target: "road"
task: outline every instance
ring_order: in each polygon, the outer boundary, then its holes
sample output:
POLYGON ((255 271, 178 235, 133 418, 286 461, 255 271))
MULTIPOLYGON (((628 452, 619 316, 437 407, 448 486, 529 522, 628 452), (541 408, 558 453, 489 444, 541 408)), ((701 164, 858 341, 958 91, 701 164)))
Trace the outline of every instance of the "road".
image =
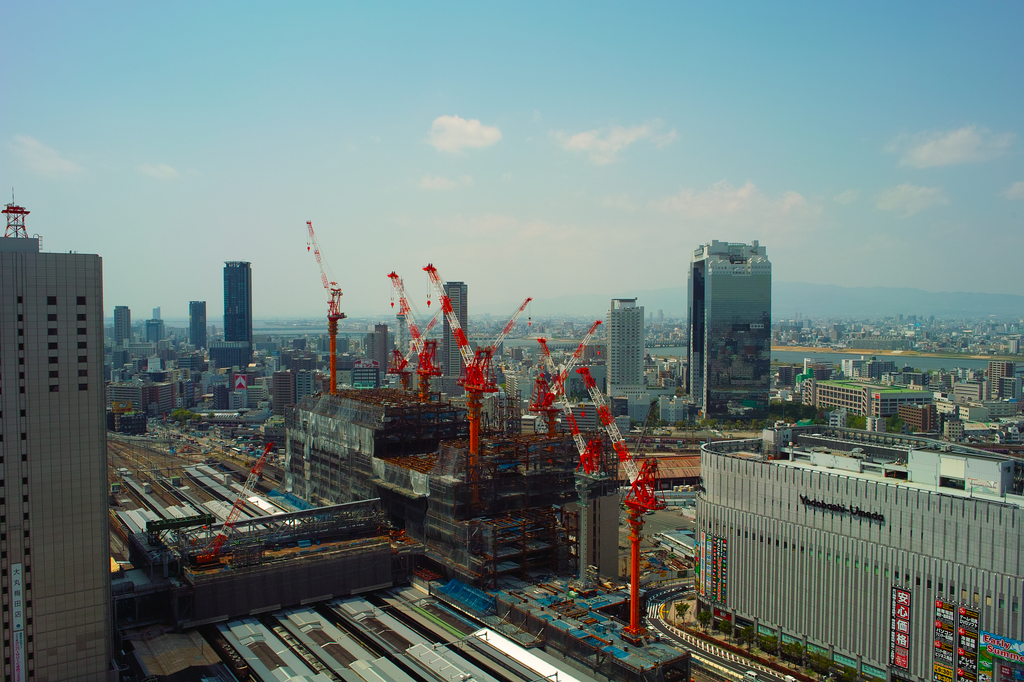
POLYGON ((755 671, 758 680, 769 680, 773 682, 785 682, 784 676, 755 662, 696 639, 690 640, 684 638, 664 620, 663 613, 669 603, 677 600, 688 592, 692 594, 692 585, 668 587, 652 591, 647 598, 647 627, 659 633, 662 638, 691 653, 694 660, 713 674, 738 682, 750 679, 744 675, 748 671, 755 671))

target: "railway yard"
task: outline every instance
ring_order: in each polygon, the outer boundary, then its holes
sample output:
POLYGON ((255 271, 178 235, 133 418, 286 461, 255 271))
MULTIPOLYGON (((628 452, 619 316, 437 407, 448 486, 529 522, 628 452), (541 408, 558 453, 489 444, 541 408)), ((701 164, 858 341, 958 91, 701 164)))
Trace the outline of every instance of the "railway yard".
MULTIPOLYGON (((536 594, 563 601, 567 633, 563 653, 538 646, 557 634, 532 630, 497 615, 485 592, 463 593, 461 583, 449 594, 441 577, 414 566, 424 547, 389 529, 376 499, 315 508, 297 497, 280 492, 283 473, 277 462, 269 459, 254 490, 244 492, 244 483, 255 460, 209 440, 177 437, 159 429, 152 437, 108 435, 113 600, 126 664, 122 680, 291 680, 364 682, 456 682, 472 678, 480 682, 589 681, 602 666, 608 670, 595 679, 665 682, 687 679, 712 679, 708 669, 690 668, 685 654, 655 641, 645 648, 624 647, 617 636, 616 614, 592 612, 609 626, 598 639, 574 628, 589 628, 589 605, 570 596, 565 585, 551 581, 536 594), (244 501, 223 563, 204 568, 189 561, 220 529, 241 493, 244 501)), ((534 586, 510 577, 501 583, 507 595, 526 595, 534 586)), ((596 600, 611 605, 622 597, 596 600)))

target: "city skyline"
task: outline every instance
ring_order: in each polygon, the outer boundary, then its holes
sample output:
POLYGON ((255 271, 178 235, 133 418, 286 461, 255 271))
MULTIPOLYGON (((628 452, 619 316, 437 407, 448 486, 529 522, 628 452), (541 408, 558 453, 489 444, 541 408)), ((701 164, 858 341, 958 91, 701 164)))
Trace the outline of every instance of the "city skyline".
POLYGON ((12 7, 10 25, 46 28, 13 32, 1 49, 7 90, 19 94, 0 127, 0 163, 17 202, 30 209, 29 230, 44 236, 44 250, 104 254, 107 310, 120 303, 145 311, 172 280, 181 302, 165 305, 170 317, 184 316, 188 300, 215 300, 221 262, 234 258, 253 262, 255 316, 318 315, 323 303, 303 224, 312 219, 352 314, 374 314, 391 296, 385 272, 395 269, 422 292, 414 277, 426 262, 473 286, 477 310, 511 308, 518 297, 587 293, 630 297, 638 290, 686 286, 678 261, 711 237, 772 244, 777 281, 996 293, 1024 290, 1024 274, 1013 264, 1020 247, 1024 185, 1013 45, 1023 9, 1016 5, 902 7, 850 8, 813 6, 600 9, 582 16, 572 7, 546 8, 543 23, 530 8, 440 16, 430 10, 320 7, 240 13, 235 5, 188 10, 81 8, 12 7), (155 243, 169 235, 196 245, 183 282, 172 259, 142 258, 128 244, 155 243), (965 268, 954 244, 969 238, 986 251, 986 268, 965 268), (509 262, 534 291, 513 292, 495 270, 509 262), (386 249, 384 258, 351 257, 386 249), (572 277, 551 278, 568 263, 572 277))

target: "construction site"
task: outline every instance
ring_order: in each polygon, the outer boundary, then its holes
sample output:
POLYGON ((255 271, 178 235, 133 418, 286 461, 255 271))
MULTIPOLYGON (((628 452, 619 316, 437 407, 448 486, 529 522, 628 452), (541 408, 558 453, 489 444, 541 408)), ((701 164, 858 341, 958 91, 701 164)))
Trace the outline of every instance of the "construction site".
MULTIPOLYGON (((374 498, 379 499, 393 526, 404 531, 409 538, 424 545, 426 567, 478 587, 494 587, 502 576, 512 574, 522 579, 578 571, 576 491, 574 474, 579 462, 570 435, 484 435, 479 455, 470 457, 466 411, 445 403, 420 403, 412 394, 392 389, 339 391, 336 395, 309 397, 286 414, 287 439, 284 468, 285 490, 319 505, 374 498)), ((590 494, 612 500, 593 531, 604 540, 612 562, 617 553, 618 499, 616 481, 609 477, 590 494)))
MULTIPOLYGON (((224 659, 274 677, 286 659, 323 660, 308 641, 289 634, 268 650, 261 628, 281 629, 272 619, 252 617, 411 584, 434 596, 442 622, 489 627, 495 638, 507 636, 527 647, 541 646, 597 679, 669 681, 687 678, 687 655, 648 636, 640 618, 640 535, 646 513, 666 506, 655 494, 656 460, 634 460, 587 368, 576 366, 600 322, 595 322, 573 356, 558 366, 540 339, 547 370, 538 378, 529 406, 547 425, 545 433, 521 434, 518 407, 497 386, 492 360, 531 298, 517 309, 492 344, 471 347, 435 268, 426 267, 461 357, 463 396, 448 398, 435 390, 437 342, 420 331, 398 275, 391 274, 409 337, 407 354, 395 349, 389 371, 400 379, 401 388, 339 388, 334 354, 341 289, 326 275, 311 223, 308 232, 329 298, 330 390, 303 398, 284 412, 284 444, 267 445, 255 462, 201 457, 187 448, 161 450, 130 435, 115 438, 111 487, 115 556, 112 590, 121 633, 133 642, 151 630, 203 628, 224 659), (573 369, 581 373, 605 432, 582 435, 564 399, 565 380, 573 369), (619 580, 620 501, 628 512, 631 546, 628 591, 619 580), (621 501, 619 471, 626 472, 629 491, 621 501)), ((381 628, 379 615, 365 620, 381 628)))

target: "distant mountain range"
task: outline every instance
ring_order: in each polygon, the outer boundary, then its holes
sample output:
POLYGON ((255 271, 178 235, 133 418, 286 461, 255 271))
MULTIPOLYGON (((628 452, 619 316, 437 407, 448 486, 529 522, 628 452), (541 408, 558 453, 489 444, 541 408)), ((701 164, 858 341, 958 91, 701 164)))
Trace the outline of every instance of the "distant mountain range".
MULTIPOLYGON (((961 292, 930 292, 913 288, 871 287, 848 287, 792 282, 774 282, 773 287, 773 319, 794 317, 798 312, 806 317, 874 317, 902 315, 935 316, 941 318, 997 316, 1024 318, 1024 295, 961 292)), ((537 317, 553 315, 604 316, 613 294, 575 294, 536 299, 532 304, 532 314, 537 317)), ((631 290, 614 294, 615 298, 637 298, 647 313, 656 314, 661 309, 667 317, 686 317, 687 291, 686 286, 654 290, 631 290)), ((500 315, 513 309, 516 304, 509 302, 507 306, 488 311, 500 315)))

